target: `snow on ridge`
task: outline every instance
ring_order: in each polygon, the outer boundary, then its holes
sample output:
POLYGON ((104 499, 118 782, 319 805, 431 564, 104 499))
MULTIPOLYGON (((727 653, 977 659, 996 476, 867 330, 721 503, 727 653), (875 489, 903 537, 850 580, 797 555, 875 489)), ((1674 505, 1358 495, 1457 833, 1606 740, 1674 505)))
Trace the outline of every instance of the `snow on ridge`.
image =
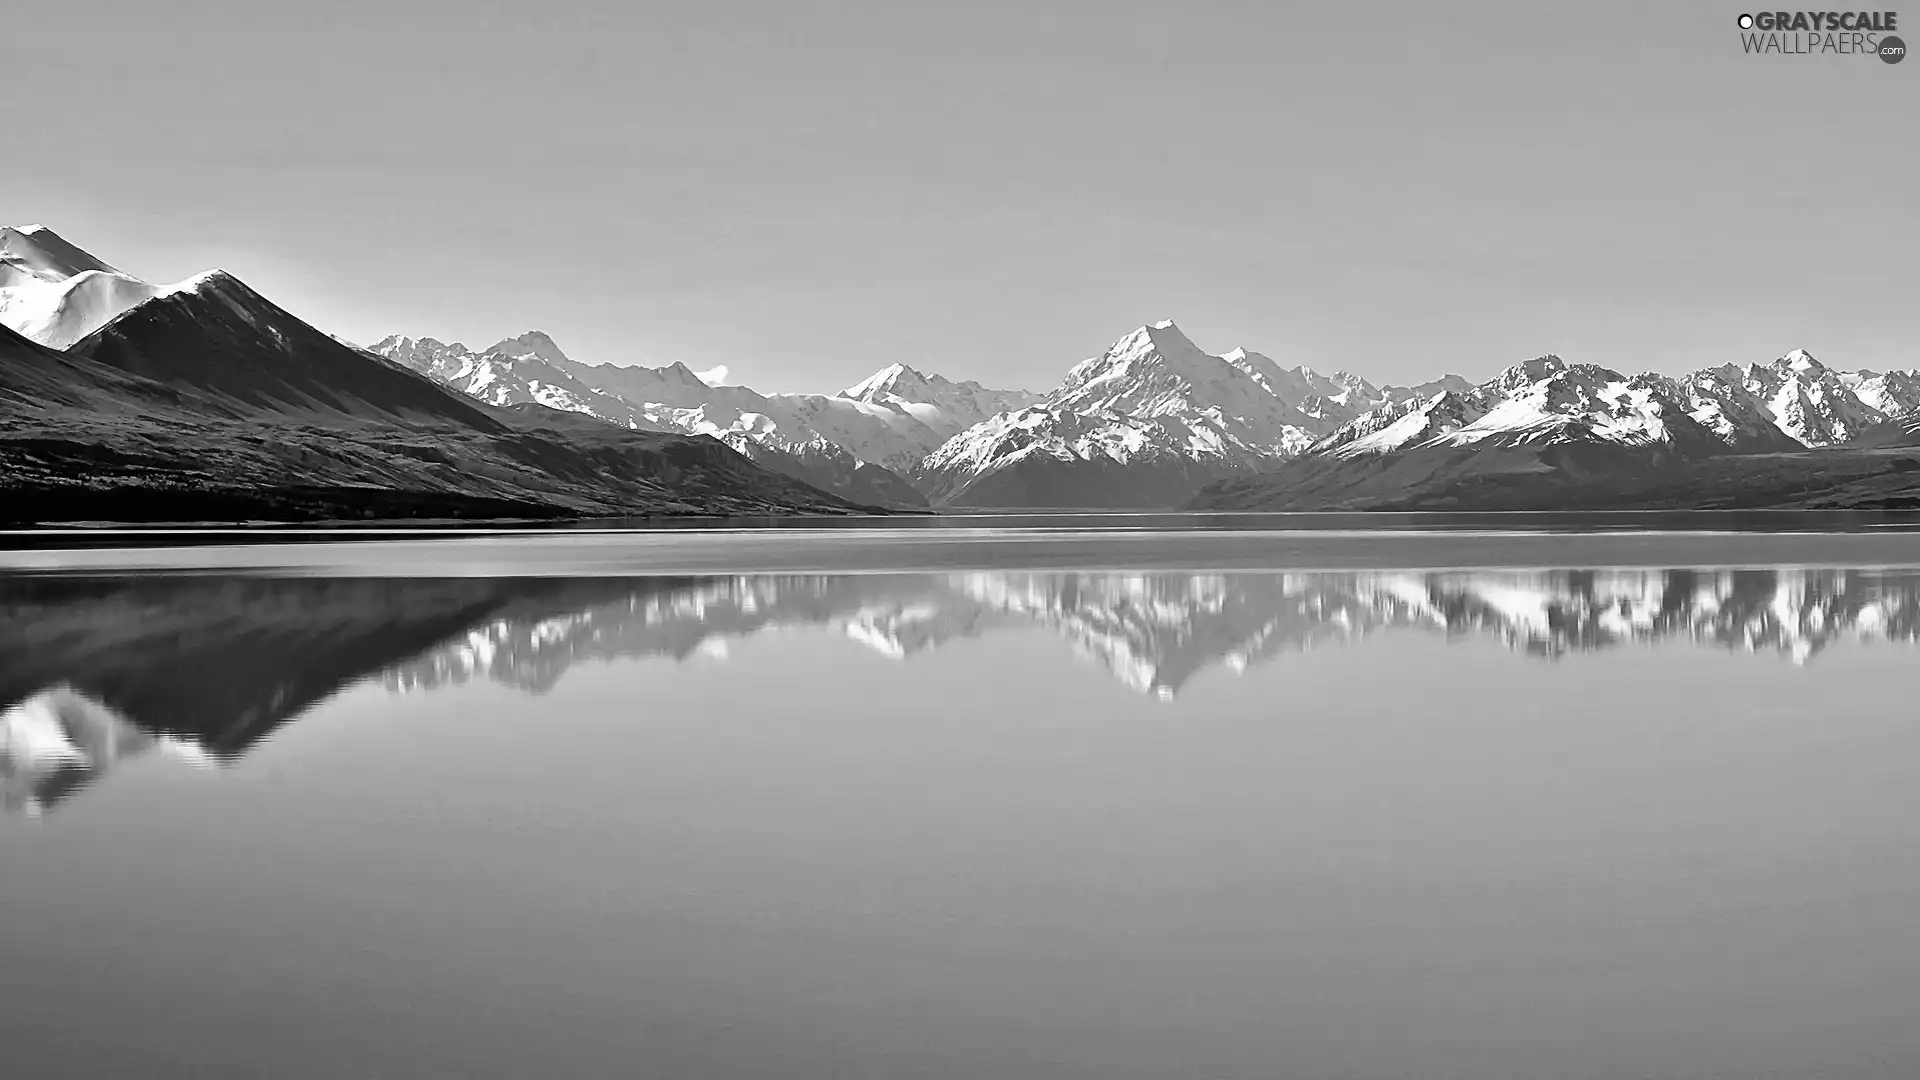
POLYGON ((1920 373, 1836 372, 1802 349, 1796 349, 1766 364, 1705 368, 1677 377, 1648 372, 1629 377, 1598 365, 1570 363, 1551 353, 1509 366, 1492 379, 1460 392, 1460 414, 1477 413, 1468 421, 1419 428, 1403 404, 1374 410, 1321 440, 1312 451, 1345 456, 1427 447, 1468 445, 1496 438, 1508 442, 1574 439, 1629 445, 1694 445, 1710 439, 1736 450, 1758 451, 1831 444, 1855 437, 1874 424, 1920 407, 1920 373))
POLYGON ((238 281, 225 269, 215 268, 200 272, 182 280, 162 288, 157 295, 168 296, 185 293, 198 293, 202 288, 228 281, 238 281))

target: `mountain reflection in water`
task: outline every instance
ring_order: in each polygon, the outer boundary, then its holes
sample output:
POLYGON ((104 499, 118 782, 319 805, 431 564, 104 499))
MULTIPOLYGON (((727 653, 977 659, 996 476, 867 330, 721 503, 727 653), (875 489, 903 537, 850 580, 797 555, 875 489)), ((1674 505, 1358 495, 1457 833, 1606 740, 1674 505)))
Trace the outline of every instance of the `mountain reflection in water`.
POLYGON ((1011 629, 1051 630, 1131 689, 1167 700, 1211 666, 1237 669, 1398 627, 1443 635, 1447 640, 1494 639, 1541 658, 1635 643, 1707 645, 1804 661, 1848 638, 1911 642, 1920 630, 1920 572, 1809 568, 1773 570, 1539 571, 1168 574, 1010 573, 582 579, 0 578, 0 794, 12 812, 36 814, 128 758, 155 750, 215 764, 236 759, 268 734, 350 685, 377 679, 393 692, 412 692, 484 679, 536 694, 550 688, 580 661, 724 654, 726 641, 780 628, 830 627, 860 647, 905 660, 950 641, 1011 629))

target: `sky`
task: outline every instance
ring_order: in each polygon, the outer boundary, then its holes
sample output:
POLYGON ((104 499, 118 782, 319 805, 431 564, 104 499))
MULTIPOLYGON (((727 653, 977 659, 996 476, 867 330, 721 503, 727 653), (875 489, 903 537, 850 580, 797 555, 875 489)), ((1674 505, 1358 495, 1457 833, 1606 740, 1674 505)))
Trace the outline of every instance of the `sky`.
POLYGON ((0 56, 9 87, 0 223, 42 222, 122 270, 163 281, 220 265, 320 328, 366 344, 392 332, 482 345, 538 328, 583 362, 718 367, 763 391, 833 391, 895 361, 996 386, 1042 389, 1137 325, 1170 318, 1209 352, 1243 345, 1281 361, 1405 384, 1453 371, 1478 379, 1541 352, 1636 372, 1767 360, 1800 346, 1838 367, 1920 367, 1920 149, 1914 140, 1920 61, 1888 66, 1871 56, 1743 54, 1735 2, 1249 4, 886 2, 503 3, 9 0, 0 56))

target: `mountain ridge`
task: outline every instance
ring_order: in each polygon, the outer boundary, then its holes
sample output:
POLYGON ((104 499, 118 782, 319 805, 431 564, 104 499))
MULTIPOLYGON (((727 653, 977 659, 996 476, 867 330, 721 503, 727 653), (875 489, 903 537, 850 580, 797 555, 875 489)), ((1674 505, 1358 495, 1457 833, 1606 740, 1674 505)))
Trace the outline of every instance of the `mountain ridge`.
POLYGON ((756 447, 761 462, 827 490, 875 499, 880 505, 925 506, 927 500, 900 476, 900 463, 916 463, 961 423, 1019 393, 994 391, 894 366, 841 394, 761 394, 747 387, 709 384, 681 362, 657 368, 590 365, 571 359, 542 331, 530 331, 478 352, 428 339, 389 336, 371 350, 470 395, 497 405, 532 402, 600 418, 629 428, 710 436, 738 449, 756 447), (920 395, 911 400, 897 392, 909 380, 920 395))
MULTIPOLYGON (((716 440, 601 424, 581 429, 551 409, 495 408, 372 352, 344 344, 285 311, 225 271, 213 270, 154 291, 61 351, 0 324, 0 519, 14 524, 56 521, 299 520, 378 517, 548 518, 589 515, 849 513, 860 505, 757 465, 716 440)), ((8 230, 10 279, 56 285, 107 265, 44 230, 8 230)))

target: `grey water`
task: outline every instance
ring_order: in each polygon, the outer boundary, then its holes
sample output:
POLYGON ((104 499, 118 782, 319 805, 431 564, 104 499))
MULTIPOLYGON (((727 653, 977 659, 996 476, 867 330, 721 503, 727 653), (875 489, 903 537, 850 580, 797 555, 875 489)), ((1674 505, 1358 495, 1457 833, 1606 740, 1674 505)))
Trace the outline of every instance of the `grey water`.
POLYGON ((0 1047, 31 1076, 479 1076, 846 1077, 1883 1078, 1920 1076, 1919 787, 1920 533, 1555 532, 1231 530, 961 527, 908 531, 602 534, 14 550, 0 559, 0 1047))

